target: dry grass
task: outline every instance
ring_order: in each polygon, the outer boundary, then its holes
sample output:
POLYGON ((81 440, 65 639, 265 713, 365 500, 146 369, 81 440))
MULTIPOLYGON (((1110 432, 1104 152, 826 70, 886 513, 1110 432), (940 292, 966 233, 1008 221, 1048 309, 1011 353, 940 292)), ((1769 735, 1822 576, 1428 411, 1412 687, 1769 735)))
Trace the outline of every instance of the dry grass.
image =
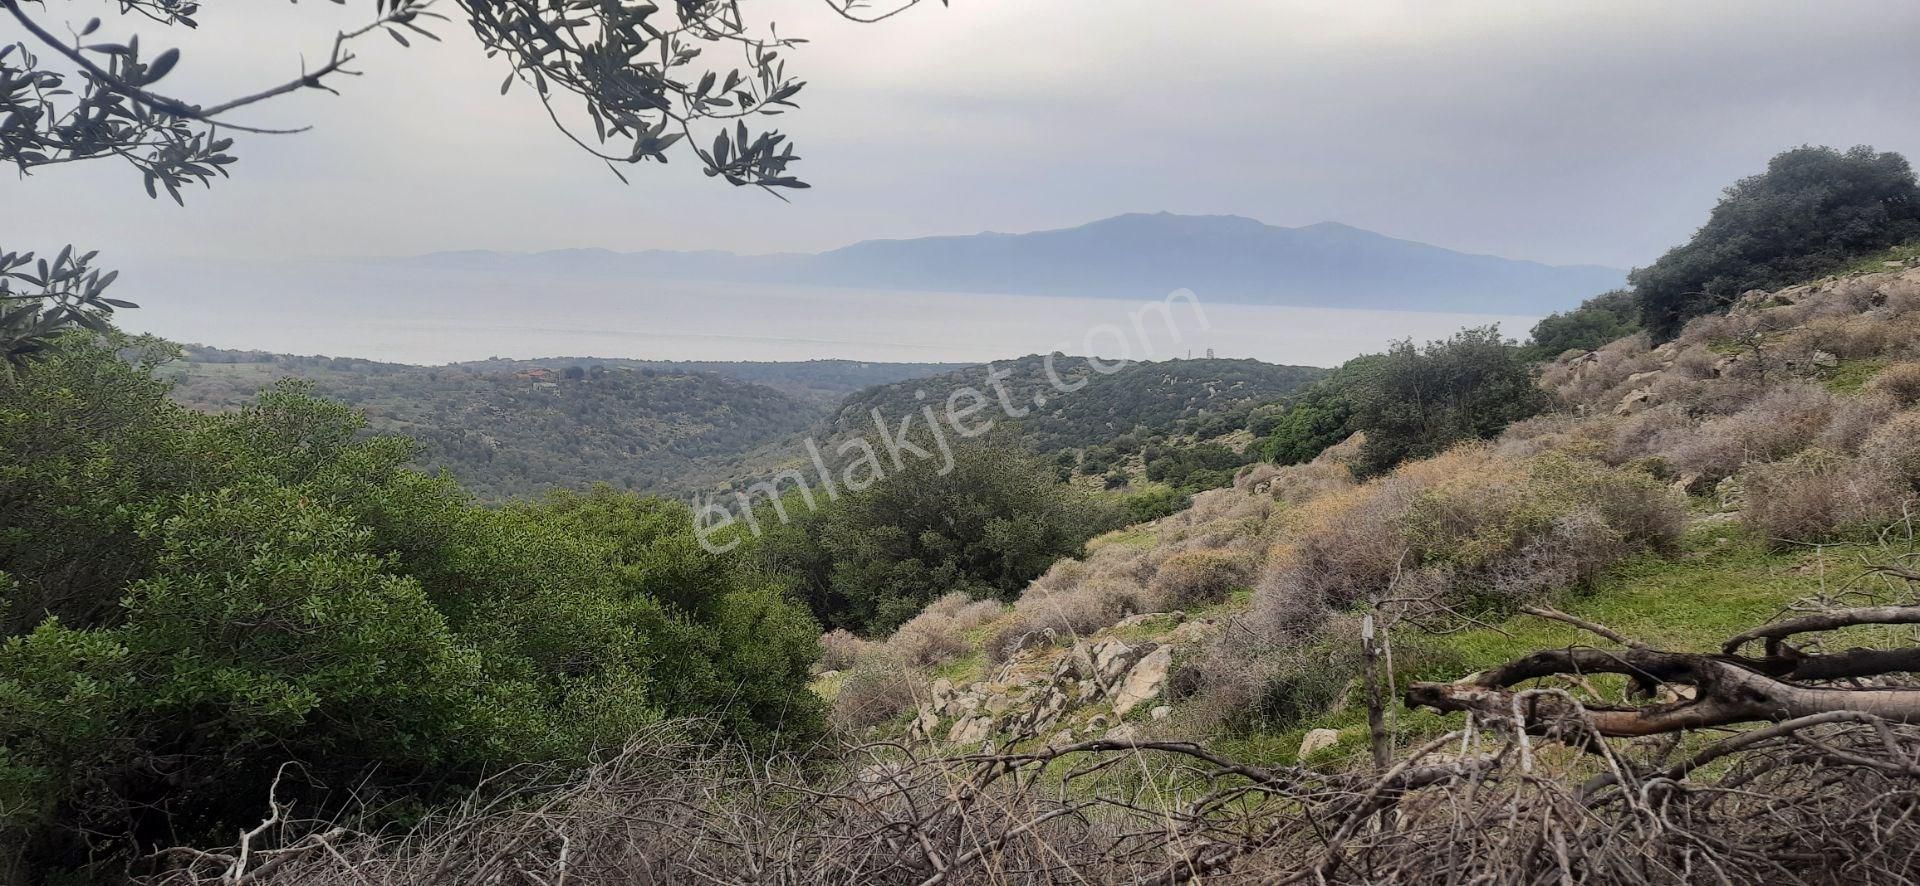
POLYGON ((1224 600, 1232 589, 1249 585, 1256 573, 1256 562, 1254 557, 1244 552, 1216 549, 1181 550, 1160 563, 1147 589, 1152 600, 1181 608, 1218 603, 1224 600))
POLYGON ((1888 398, 1902 407, 1920 406, 1920 362, 1904 362, 1890 365, 1874 376, 1867 384, 1865 389, 1869 392, 1888 398))
POLYGON ((1000 603, 989 600, 974 600, 964 593, 954 592, 941 597, 904 624, 884 643, 891 654, 917 667, 926 668, 942 664, 970 651, 971 645, 966 634, 997 618, 1003 609, 1000 603))
POLYGON ((1279 547, 1257 589, 1249 622, 1268 637, 1298 637, 1314 631, 1331 612, 1368 598, 1422 599, 1443 607, 1489 592, 1520 598, 1581 583, 1631 550, 1670 544, 1683 526, 1684 510, 1678 497, 1651 476, 1556 454, 1523 460, 1501 455, 1497 447, 1467 446, 1403 468, 1372 484, 1311 502, 1288 516, 1288 540, 1279 547))
POLYGON ((869 651, 873 644, 844 629, 836 629, 823 635, 820 640, 822 653, 818 665, 819 670, 844 670, 852 666, 861 655, 869 651))
POLYGON ((903 659, 883 649, 873 651, 858 658, 849 670, 829 710, 829 721, 845 734, 857 734, 863 730, 893 721, 916 706, 925 693, 918 673, 903 659))
POLYGON ((1898 477, 1869 459, 1853 458, 1811 449, 1794 459, 1755 466, 1741 476, 1746 502, 1744 520, 1770 538, 1791 541, 1817 541, 1836 537, 1870 525, 1883 523, 1898 516, 1907 491, 1898 477))

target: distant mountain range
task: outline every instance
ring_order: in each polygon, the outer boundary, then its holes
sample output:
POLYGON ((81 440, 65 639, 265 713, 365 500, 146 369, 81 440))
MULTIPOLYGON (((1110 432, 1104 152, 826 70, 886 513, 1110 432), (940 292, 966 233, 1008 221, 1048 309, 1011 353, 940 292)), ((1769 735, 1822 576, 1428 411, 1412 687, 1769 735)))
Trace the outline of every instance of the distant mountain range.
POLYGON ((567 250, 528 254, 475 251, 438 253, 393 261, 424 267, 565 276, 583 274, 659 279, 784 283, 854 288, 1120 298, 1157 298, 1184 287, 1206 300, 1257 304, 1536 315, 1566 308, 1591 295, 1624 285, 1624 271, 1598 266, 1558 266, 1464 253, 1329 222, 1293 229, 1235 216, 1195 216, 1160 213, 1121 215, 1073 228, 1018 234, 989 233, 896 240, 871 240, 819 254, 740 255, 727 252, 567 250))

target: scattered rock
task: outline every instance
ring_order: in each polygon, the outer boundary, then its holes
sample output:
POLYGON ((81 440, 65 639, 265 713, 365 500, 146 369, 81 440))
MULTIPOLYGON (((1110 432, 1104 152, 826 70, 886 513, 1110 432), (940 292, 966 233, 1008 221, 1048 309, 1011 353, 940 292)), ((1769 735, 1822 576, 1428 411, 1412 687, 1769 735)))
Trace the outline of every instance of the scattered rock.
POLYGON ((1162 691, 1172 659, 1171 647, 1159 645, 1151 652, 1140 658, 1129 672, 1115 695, 1114 710, 1116 717, 1123 717, 1145 700, 1158 696, 1162 691))
POLYGON ((1186 615, 1183 611, 1176 611, 1153 613, 1143 613, 1127 616, 1115 624, 1113 628, 1120 629, 1132 627, 1158 620, 1167 620, 1177 625, 1185 621, 1186 615))
POLYGON ((1102 737, 1107 740, 1120 741, 1134 741, 1138 735, 1138 731, 1134 724, 1122 723, 1106 731, 1102 737))
POLYGON ((1341 736, 1337 730, 1325 728, 1316 728, 1308 732, 1303 738, 1297 753, 1297 759, 1304 760, 1314 753, 1337 745, 1341 736))
POLYGON ((920 708, 909 730, 909 736, 915 740, 926 741, 933 738, 940 721, 939 717, 928 705, 920 708))
POLYGON ((1153 708, 1149 713, 1151 719, 1156 721, 1168 719, 1174 709, 1169 705, 1161 705, 1153 708))
POLYGON ((1811 365, 1817 368, 1828 369, 1837 367, 1841 361, 1838 355, 1822 350, 1815 350, 1811 357, 1811 365))
POLYGON ((956 721, 945 738, 949 743, 974 744, 983 741, 992 733, 992 720, 984 716, 975 716, 956 721))
POLYGON ((1615 414, 1619 416, 1627 416, 1653 404, 1655 397, 1652 389, 1642 388, 1630 392, 1622 397, 1615 410, 1615 414))
POLYGON ((1745 505, 1745 495, 1743 486, 1736 477, 1730 476, 1719 481, 1715 487, 1716 498, 1720 509, 1724 511, 1737 511, 1743 509, 1745 505))
POLYGON ((1093 678, 1102 688, 1111 688, 1122 676, 1126 674, 1145 652, 1145 648, 1135 648, 1120 640, 1112 638, 1095 643, 1090 652, 1093 664, 1093 678))
POLYGON ((1212 638, 1218 632, 1219 626, 1214 620, 1202 618, 1185 621, 1168 633, 1166 639, 1171 644, 1179 646, 1196 646, 1212 638))

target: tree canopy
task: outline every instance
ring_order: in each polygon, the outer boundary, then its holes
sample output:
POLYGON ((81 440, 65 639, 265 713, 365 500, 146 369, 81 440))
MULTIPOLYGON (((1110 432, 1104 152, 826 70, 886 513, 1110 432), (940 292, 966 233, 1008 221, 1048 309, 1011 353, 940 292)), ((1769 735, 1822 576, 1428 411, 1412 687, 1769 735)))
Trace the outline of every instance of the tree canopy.
POLYGON ((283 385, 239 412, 207 416, 172 404, 151 371, 169 350, 159 342, 68 333, 29 370, 0 380, 0 730, 0 842, 54 868, 193 834, 225 834, 252 820, 283 763, 298 768, 281 795, 322 816, 360 795, 402 802, 472 785, 489 772, 526 763, 580 764, 594 749, 620 746, 642 725, 667 718, 699 718, 714 739, 772 745, 776 736, 803 739, 819 727, 818 702, 804 686, 818 647, 818 623, 747 563, 702 550, 684 504, 600 490, 482 509, 449 480, 407 469, 413 444, 398 437, 365 437, 357 414, 283 385))
POLYGON ((1776 155, 1762 174, 1745 178, 1728 188, 1706 223, 1688 242, 1669 251, 1651 266, 1635 270, 1629 277, 1639 303, 1641 323, 1659 339, 1671 338, 1690 319, 1725 306, 1746 290, 1782 287, 1826 272, 1847 261, 1920 237, 1920 184, 1905 157, 1860 145, 1844 152, 1827 147, 1801 147, 1776 155))

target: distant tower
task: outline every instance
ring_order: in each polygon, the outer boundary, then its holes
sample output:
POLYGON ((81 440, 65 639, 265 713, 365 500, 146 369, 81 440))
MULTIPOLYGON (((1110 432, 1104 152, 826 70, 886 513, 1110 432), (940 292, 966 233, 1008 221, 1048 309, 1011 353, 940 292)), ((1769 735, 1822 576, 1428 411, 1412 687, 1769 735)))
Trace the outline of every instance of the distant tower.
POLYGON ((1211 360, 1215 358, 1215 354, 1213 348, 1207 348, 1206 351, 1206 358, 1211 360))

